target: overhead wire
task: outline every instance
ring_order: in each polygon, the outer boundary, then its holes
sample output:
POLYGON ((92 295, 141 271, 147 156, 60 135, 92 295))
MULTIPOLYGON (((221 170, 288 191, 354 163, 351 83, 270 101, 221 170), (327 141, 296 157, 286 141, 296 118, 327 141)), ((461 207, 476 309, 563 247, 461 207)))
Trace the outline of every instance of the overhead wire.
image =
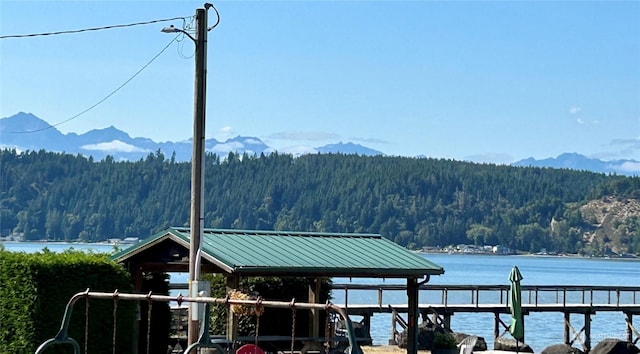
POLYGON ((50 124, 47 126, 39 129, 22 131, 15 131, 10 133, 32 133, 50 129, 75 119, 88 112, 102 103, 108 99, 124 87, 130 82, 144 70, 163 53, 175 42, 182 36, 182 34, 178 34, 158 53, 150 60, 145 64, 135 73, 119 86, 103 98, 91 106, 77 114, 69 118, 55 124, 50 124))
MULTIPOLYGON (((24 131, 17 131, 11 133, 33 133, 56 127, 60 125, 75 119, 88 112, 108 99, 124 87, 136 77, 163 53, 175 42, 181 42, 184 37, 184 33, 180 33, 175 37, 158 53, 135 73, 119 86, 103 98, 91 106, 77 114, 69 118, 54 124, 50 124, 47 126, 39 129, 24 131)), ((16 35, 8 35, 0 36, 0 39, 11 38, 19 38, 77 33, 91 31, 128 27, 142 25, 178 20, 183 20, 183 29, 187 30, 192 25, 194 20, 193 16, 187 17, 179 17, 126 24, 105 26, 101 27, 88 28, 76 30, 16 35), (187 18, 191 18, 191 22, 187 24, 187 18)), ((217 17, 216 23, 207 29, 209 31, 215 28, 220 22, 220 15, 217 9, 212 5, 217 17)), ((186 57, 180 53, 184 59, 186 57)))
POLYGON ((213 4, 209 4, 211 9, 212 7, 215 12, 217 17, 216 23, 209 27, 208 27, 207 31, 211 31, 212 30, 219 25, 220 21, 221 20, 220 15, 217 9, 213 4))
MULTIPOLYGON (((183 35, 178 41, 177 50, 178 55, 183 59, 190 59, 194 57, 195 55, 195 47, 193 52, 189 55, 185 55, 184 52, 184 39, 187 35, 183 35)), ((193 24, 195 20, 195 16, 190 19, 192 20, 187 23, 186 20, 183 20, 183 30, 185 31, 189 31, 193 28, 193 24)))
POLYGON ((0 35, 0 39, 17 38, 22 38, 42 36, 47 36, 79 33, 83 32, 104 30, 120 28, 152 24, 162 22, 166 22, 170 21, 181 20, 186 21, 184 20, 190 17, 190 16, 186 17, 176 17, 172 18, 162 19, 140 22, 125 24, 112 25, 99 27, 87 28, 75 30, 70 30, 53 32, 37 33, 26 34, 8 35, 0 35))

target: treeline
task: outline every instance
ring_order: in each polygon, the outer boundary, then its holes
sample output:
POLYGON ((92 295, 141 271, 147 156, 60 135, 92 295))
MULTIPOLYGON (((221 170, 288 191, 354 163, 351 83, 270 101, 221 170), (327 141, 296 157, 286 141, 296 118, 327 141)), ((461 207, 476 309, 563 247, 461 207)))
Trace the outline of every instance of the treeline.
MULTIPOLYGON (((608 195, 640 198, 640 179, 567 170, 516 167, 469 163, 443 159, 320 154, 297 157, 279 154, 253 156, 232 154, 223 158, 210 154, 206 155, 205 182, 205 227, 220 228, 339 232, 379 233, 399 244, 410 248, 463 243, 482 245, 504 245, 513 249, 537 251, 542 248, 566 252, 576 252, 586 247, 581 234, 583 222, 577 207, 586 201, 608 195), (559 226, 551 230, 551 219, 559 226)), ((170 226, 189 226, 191 164, 178 162, 158 152, 136 162, 118 162, 109 157, 101 161, 79 156, 41 151, 21 153, 4 149, 0 154, 1 173, 0 210, 2 236, 21 232, 27 240, 64 240, 101 241, 109 238, 146 237, 170 226)), ((640 236, 636 234, 636 243, 640 244, 640 236)))

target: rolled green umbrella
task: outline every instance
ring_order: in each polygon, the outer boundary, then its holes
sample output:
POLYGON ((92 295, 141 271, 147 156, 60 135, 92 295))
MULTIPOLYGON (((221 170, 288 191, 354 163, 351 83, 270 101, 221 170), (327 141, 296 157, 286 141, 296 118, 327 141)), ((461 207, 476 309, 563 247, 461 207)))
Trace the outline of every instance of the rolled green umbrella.
POLYGON ((524 320, 522 310, 521 286, 520 282, 523 278, 517 266, 514 266, 509 276, 510 283, 510 310, 512 318, 510 323, 509 330, 510 333, 517 341, 524 342, 524 320))

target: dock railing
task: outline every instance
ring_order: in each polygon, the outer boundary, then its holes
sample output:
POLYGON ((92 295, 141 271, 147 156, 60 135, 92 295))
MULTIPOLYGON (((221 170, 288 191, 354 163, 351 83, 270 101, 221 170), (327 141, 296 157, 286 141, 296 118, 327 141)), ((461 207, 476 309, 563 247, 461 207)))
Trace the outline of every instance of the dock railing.
MULTIPOLYGON (((640 332, 633 326, 633 315, 640 315, 640 286, 525 285, 521 287, 522 297, 522 310, 525 315, 531 312, 559 312, 564 314, 564 343, 572 345, 576 340, 581 343, 585 352, 589 351, 591 346, 590 329, 591 315, 600 311, 621 312, 625 315, 627 340, 635 344, 640 340, 640 332), (571 314, 577 314, 584 317, 583 328, 576 330, 571 324, 571 314)), ((451 331, 451 316, 457 312, 478 313, 494 313, 494 341, 504 333, 507 326, 499 314, 509 314, 509 285, 421 285, 419 289, 419 302, 418 309, 423 320, 451 331)), ((405 295, 401 297, 402 301, 390 302, 389 293, 396 292, 406 293, 406 285, 384 284, 379 285, 365 284, 333 284, 334 297, 341 290, 344 294, 344 307, 348 314, 364 316, 363 323, 369 323, 374 313, 390 313, 392 316, 390 344, 398 344, 398 338, 404 326, 401 314, 407 314, 408 308, 405 295), (353 296, 354 292, 368 291, 365 296, 353 296), (352 298, 357 298, 360 303, 353 303, 352 298), (366 303, 361 302, 366 298, 366 303)))
MULTIPOLYGON (((607 306, 640 305, 640 286, 604 286, 562 285, 524 285, 521 287, 523 304, 530 307, 554 305, 574 305, 607 306)), ((478 307, 489 305, 494 306, 502 305, 509 307, 509 285, 423 285, 419 287, 420 293, 419 298, 421 303, 443 306, 453 306, 453 307, 474 305, 478 307)), ((332 289, 335 293, 340 291, 344 293, 344 306, 348 307, 355 304, 349 303, 350 293, 357 291, 377 292, 377 301, 375 305, 370 302, 368 304, 382 308, 390 305, 385 300, 385 293, 394 292, 406 292, 406 286, 398 284, 333 284, 332 289)))

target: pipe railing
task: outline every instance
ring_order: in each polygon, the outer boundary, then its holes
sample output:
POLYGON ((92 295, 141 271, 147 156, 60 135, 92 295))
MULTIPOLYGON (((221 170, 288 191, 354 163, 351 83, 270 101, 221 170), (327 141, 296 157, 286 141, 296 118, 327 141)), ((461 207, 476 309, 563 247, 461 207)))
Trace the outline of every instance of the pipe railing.
MULTIPOLYGON (((37 349, 35 354, 41 354, 50 346, 61 344, 67 344, 72 346, 75 354, 80 354, 80 347, 76 340, 70 337, 68 331, 71 320, 74 304, 81 299, 99 299, 144 301, 175 302, 179 305, 186 302, 191 303, 230 305, 259 306, 266 307, 300 309, 305 310, 322 310, 335 312, 343 319, 346 328, 350 354, 362 354, 356 340, 353 324, 345 310, 339 306, 328 302, 324 304, 295 302, 295 298, 290 302, 264 300, 260 299, 252 300, 243 300, 224 298, 200 297, 187 297, 180 295, 176 296, 158 295, 150 293, 146 294, 134 294, 114 292, 110 293, 104 292, 92 292, 88 288, 86 291, 77 293, 71 297, 66 306, 60 329, 56 336, 42 343, 37 349)), ((201 330, 201 338, 185 350, 183 354, 187 354, 197 346, 209 346, 210 343, 204 343, 202 339, 208 337, 208 330, 201 330)), ((205 310, 205 321, 209 317, 205 310)))

